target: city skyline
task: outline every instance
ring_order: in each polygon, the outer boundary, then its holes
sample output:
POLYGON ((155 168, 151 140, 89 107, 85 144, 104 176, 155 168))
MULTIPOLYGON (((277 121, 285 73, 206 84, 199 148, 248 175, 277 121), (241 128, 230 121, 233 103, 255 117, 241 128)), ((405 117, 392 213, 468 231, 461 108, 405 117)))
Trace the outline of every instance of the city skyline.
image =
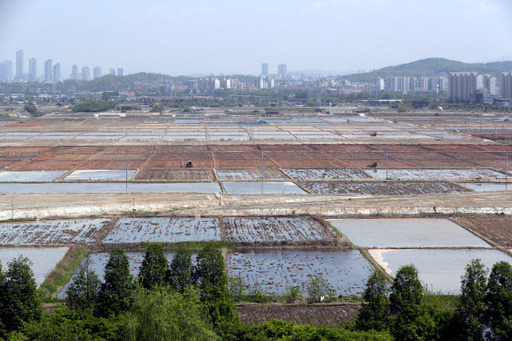
POLYGON ((142 3, 131 0, 122 3, 93 1, 67 3, 62 0, 22 1, 0 3, 0 60, 13 59, 10 52, 25 47, 25 58, 30 56, 42 61, 57 55, 64 68, 62 74, 69 75, 73 64, 94 66, 99 65, 104 69, 121 64, 132 73, 144 71, 174 75, 185 74, 259 74, 261 62, 276 65, 285 62, 297 71, 316 68, 340 73, 362 70, 369 70, 435 56, 467 62, 485 62, 512 56, 512 48, 508 42, 512 26, 512 3, 504 0, 412 0, 298 0, 264 1, 241 5, 232 0, 223 0, 212 5, 199 0, 169 3, 162 0, 153 0, 142 3), (44 29, 45 35, 36 34, 39 27, 44 29))

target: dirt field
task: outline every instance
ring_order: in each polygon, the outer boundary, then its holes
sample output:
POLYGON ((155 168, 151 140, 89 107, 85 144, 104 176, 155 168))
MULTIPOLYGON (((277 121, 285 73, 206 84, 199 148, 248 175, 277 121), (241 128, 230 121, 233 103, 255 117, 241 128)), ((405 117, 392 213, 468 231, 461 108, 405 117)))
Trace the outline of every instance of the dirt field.
POLYGON ((139 171, 134 178, 134 180, 141 181, 165 181, 188 182, 196 182, 194 181, 209 182, 214 180, 213 170, 209 169, 179 168, 177 169, 153 169, 147 168, 139 171))
POLYGON ((294 322, 300 325, 307 325, 338 326, 340 322, 354 319, 360 311, 360 304, 329 304, 307 305, 289 304, 285 305, 275 304, 249 304, 247 305, 238 305, 236 308, 242 322, 257 324, 267 320, 276 319, 288 322, 294 322))
POLYGON ((487 217, 459 217, 453 218, 454 221, 466 228, 482 236, 503 247, 512 248, 512 217, 508 216, 491 216, 487 217))
POLYGON ((493 167, 503 171, 506 161, 506 146, 500 145, 399 145, 395 144, 377 145, 291 145, 278 144, 274 145, 171 145, 167 146, 153 145, 101 146, 72 146, 40 147, 0 146, 0 168, 12 170, 59 170, 82 169, 125 169, 127 162, 130 169, 153 168, 183 168, 189 160, 195 168, 214 168, 221 169, 244 168, 261 168, 261 149, 264 153, 263 162, 265 167, 312 168, 343 168, 364 167, 376 163, 378 168, 405 168, 460 168, 493 167))

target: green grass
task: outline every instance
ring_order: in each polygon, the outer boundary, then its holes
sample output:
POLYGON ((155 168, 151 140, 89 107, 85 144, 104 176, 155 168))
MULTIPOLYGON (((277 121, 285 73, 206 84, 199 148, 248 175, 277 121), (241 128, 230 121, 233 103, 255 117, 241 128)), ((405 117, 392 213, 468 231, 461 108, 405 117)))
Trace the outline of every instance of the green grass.
POLYGON ((436 307, 442 309, 454 310, 457 306, 460 296, 456 295, 446 295, 439 292, 433 292, 427 289, 425 289, 424 297, 423 302, 436 307))
POLYGON ((0 223, 19 222, 21 222, 34 221, 38 219, 36 217, 32 217, 30 218, 20 218, 12 219, 0 220, 0 223))
POLYGON ((56 300, 56 296, 59 290, 66 285, 74 273, 76 269, 82 260, 88 253, 87 249, 81 246, 78 246, 71 249, 57 265, 55 269, 46 278, 45 282, 41 284, 38 290, 39 295, 43 300, 43 302, 52 302, 56 300))

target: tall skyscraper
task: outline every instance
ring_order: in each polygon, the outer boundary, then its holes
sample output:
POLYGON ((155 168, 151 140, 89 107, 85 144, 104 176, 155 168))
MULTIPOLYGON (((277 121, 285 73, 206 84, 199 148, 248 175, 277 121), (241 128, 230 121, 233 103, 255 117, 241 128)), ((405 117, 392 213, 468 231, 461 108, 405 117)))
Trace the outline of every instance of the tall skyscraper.
POLYGON ((22 51, 21 49, 16 52, 16 78, 17 80, 21 80, 23 78, 24 66, 24 56, 23 49, 22 51))
POLYGON ((489 74, 485 74, 484 76, 483 74, 483 81, 484 89, 492 95, 495 96, 498 94, 497 84, 497 80, 493 75, 489 74))
POLYGON ((503 98, 512 99, 512 71, 510 72, 504 72, 502 75, 502 92, 501 94, 503 98))
POLYGON ((53 68, 52 67, 52 59, 49 59, 45 61, 44 66, 44 82, 51 82, 53 78, 52 75, 53 68))
POLYGON ((287 79, 287 65, 285 64, 279 64, 278 67, 278 74, 280 77, 280 79, 285 80, 287 79))
POLYGON ((96 66, 93 70, 93 79, 97 79, 102 77, 102 71, 100 67, 98 66, 96 66))
POLYGON ((78 67, 77 65, 73 65, 72 67, 72 71, 70 77, 71 80, 78 80, 78 67))
POLYGON ((110 75, 114 75, 115 77, 116 73, 116 72, 115 68, 111 68, 110 67, 109 72, 110 75))
POLYGON ((53 73, 52 78, 54 83, 61 81, 61 65, 60 63, 56 63, 53 67, 53 73))
POLYGON ((118 68, 117 71, 117 76, 124 76, 124 69, 122 68, 118 68))
POLYGON ((89 81, 91 77, 90 72, 90 68, 88 66, 84 66, 82 69, 82 80, 85 81, 89 81))
POLYGON ((267 63, 262 63, 261 68, 261 75, 264 76, 268 76, 269 72, 269 64, 267 63))
POLYGON ((37 77, 37 63, 35 58, 33 56, 29 61, 29 71, 28 80, 31 81, 35 81, 37 77))
POLYGON ((0 64, 0 82, 7 82, 6 69, 5 63, 3 62, 1 63, 0 64))

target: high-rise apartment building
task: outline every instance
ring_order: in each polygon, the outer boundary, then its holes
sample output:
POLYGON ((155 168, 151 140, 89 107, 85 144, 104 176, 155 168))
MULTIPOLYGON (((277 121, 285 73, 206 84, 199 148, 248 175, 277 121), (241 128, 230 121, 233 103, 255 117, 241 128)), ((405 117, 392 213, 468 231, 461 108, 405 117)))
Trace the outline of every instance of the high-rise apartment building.
POLYGON ((98 66, 96 66, 93 70, 93 79, 97 79, 102 77, 102 71, 100 67, 98 66))
POLYGON ((268 76, 269 72, 269 64, 267 63, 262 63, 261 68, 261 75, 264 76, 268 76))
POLYGON ((60 63, 56 63, 53 67, 53 74, 52 76, 53 82, 57 82, 61 81, 61 65, 60 63))
POLYGON ((49 59, 45 61, 44 66, 44 82, 51 82, 53 79, 52 74, 53 70, 52 65, 52 59, 49 59))
POLYGON ((12 60, 5 60, 3 64, 4 64, 5 71, 6 77, 6 81, 10 81, 12 80, 13 72, 13 64, 12 60))
POLYGON ((89 81, 91 77, 90 72, 90 68, 87 66, 86 66, 82 68, 82 80, 85 81, 89 81))
POLYGON ((21 49, 16 52, 16 78, 17 80, 21 80, 23 78, 24 66, 24 53, 21 49))
POLYGON ((33 56, 29 61, 29 71, 28 80, 31 81, 35 81, 37 77, 37 62, 35 58, 33 56))
POLYGON ((77 65, 73 65, 72 67, 72 71, 70 77, 71 80, 78 80, 78 67, 77 65))
POLYGON ((512 99, 512 71, 510 72, 504 72, 502 75, 502 82, 501 86, 502 88, 501 95, 503 98, 512 99))
POLYGON ((489 74, 485 74, 484 76, 483 74, 483 81, 484 89, 489 93, 494 96, 497 96, 498 92, 497 84, 497 80, 494 76, 489 74))
POLYGON ((122 68, 117 68, 117 76, 124 76, 124 69, 122 68))
POLYGON ((116 72, 115 68, 111 68, 110 67, 109 72, 110 75, 114 75, 115 77, 116 73, 116 72))
POLYGON ((484 76, 475 72, 451 72, 449 79, 449 93, 451 101, 461 101, 468 102, 473 99, 471 98, 476 92, 478 90, 484 89, 484 76))
POLYGON ((285 64, 279 64, 278 67, 278 74, 280 77, 280 79, 285 80, 287 79, 287 65, 285 64))

